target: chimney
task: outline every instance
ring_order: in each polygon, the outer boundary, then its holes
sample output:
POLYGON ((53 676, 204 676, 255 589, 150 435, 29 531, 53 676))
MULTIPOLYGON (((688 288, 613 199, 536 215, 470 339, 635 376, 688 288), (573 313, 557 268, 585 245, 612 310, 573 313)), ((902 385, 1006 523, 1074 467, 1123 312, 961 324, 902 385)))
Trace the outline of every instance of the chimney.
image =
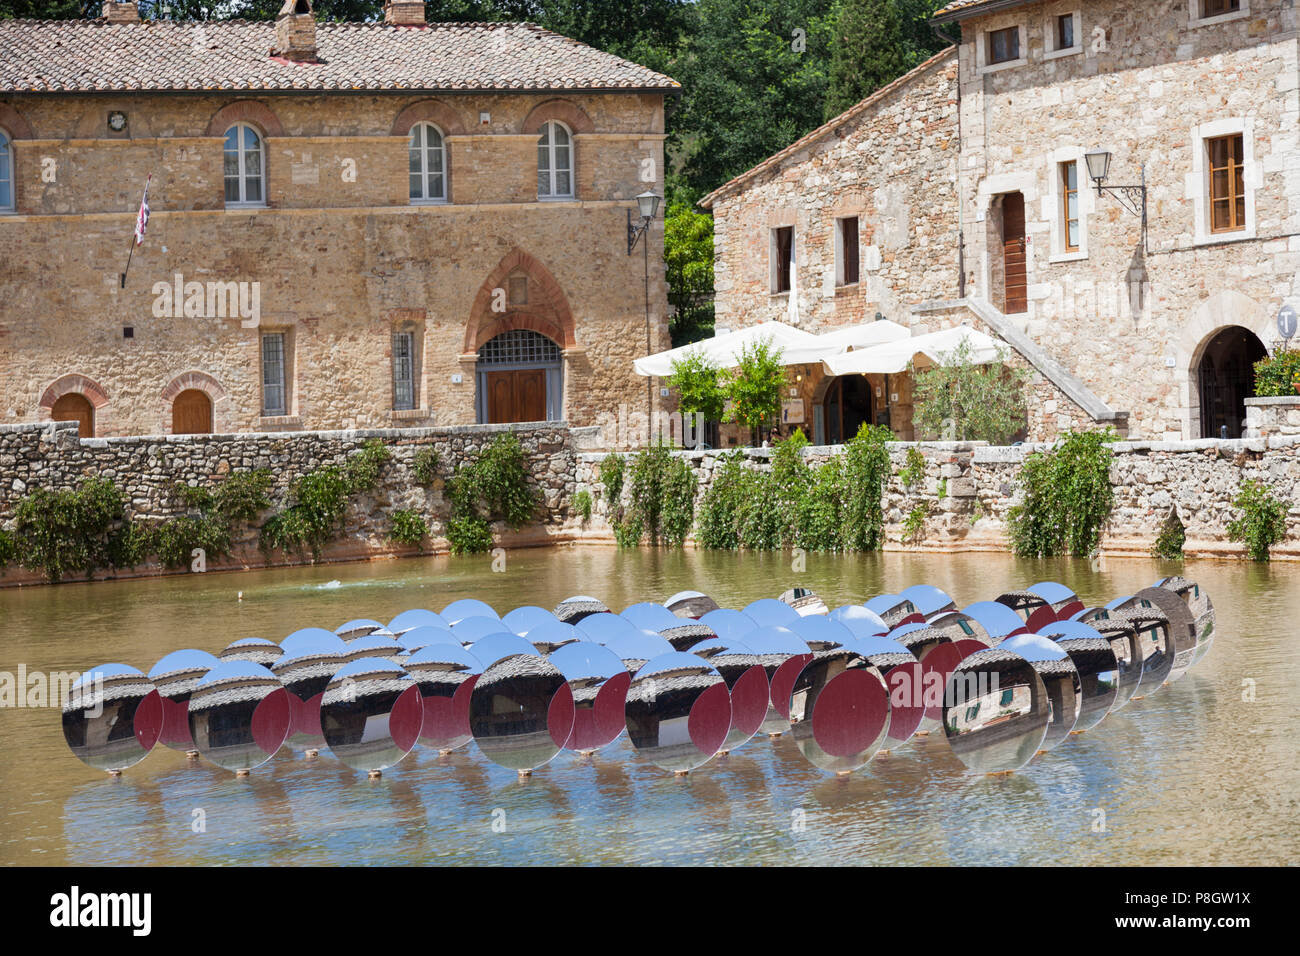
POLYGON ((391 25, 408 26, 424 26, 426 22, 425 17, 425 5, 424 0, 385 0, 384 7, 384 22, 391 25))
POLYGON ((318 62, 315 31, 316 24, 310 0, 286 0, 276 19, 275 34, 275 45, 270 54, 293 61, 311 63, 318 62))
POLYGON ((140 18, 138 6, 135 0, 128 2, 115 2, 115 0, 105 0, 102 6, 102 16, 109 24, 136 23, 140 22, 140 18))

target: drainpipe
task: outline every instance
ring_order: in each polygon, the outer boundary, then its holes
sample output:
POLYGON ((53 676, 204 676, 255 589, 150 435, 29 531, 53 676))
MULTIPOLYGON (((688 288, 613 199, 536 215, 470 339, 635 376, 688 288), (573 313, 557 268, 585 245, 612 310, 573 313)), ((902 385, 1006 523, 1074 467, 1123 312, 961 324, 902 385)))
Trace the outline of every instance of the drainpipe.
POLYGON ((955 160, 956 168, 955 186, 957 195, 959 225, 957 254, 958 258, 958 298, 964 299, 966 295, 966 283, 964 259, 964 200, 962 190, 962 129, 961 124, 962 86, 960 76, 960 36, 955 38, 944 32, 945 25, 931 22, 930 26, 936 36, 957 48, 958 73, 957 80, 957 125, 958 147, 955 160))

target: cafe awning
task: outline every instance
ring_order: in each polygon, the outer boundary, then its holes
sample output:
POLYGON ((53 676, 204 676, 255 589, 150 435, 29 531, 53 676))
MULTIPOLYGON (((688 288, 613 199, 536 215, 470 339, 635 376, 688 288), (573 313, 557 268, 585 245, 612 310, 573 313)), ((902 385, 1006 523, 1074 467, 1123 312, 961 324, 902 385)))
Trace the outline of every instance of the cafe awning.
POLYGON ((999 341, 966 325, 952 328, 827 357, 822 360, 825 371, 832 375, 867 374, 891 374, 903 372, 913 365, 942 364, 953 356, 964 342, 969 350, 969 360, 974 364, 989 364, 999 362, 1008 351, 999 341))
POLYGON ((886 319, 836 330, 819 335, 779 322, 768 322, 716 336, 635 360, 634 369, 640 375, 666 377, 671 375, 673 362, 681 360, 693 352, 700 352, 718 368, 730 368, 738 365, 742 351, 756 342, 767 340, 776 348, 781 348, 781 364, 786 365, 815 364, 830 356, 838 355, 851 348, 866 348, 906 338, 911 334, 905 327, 886 319))

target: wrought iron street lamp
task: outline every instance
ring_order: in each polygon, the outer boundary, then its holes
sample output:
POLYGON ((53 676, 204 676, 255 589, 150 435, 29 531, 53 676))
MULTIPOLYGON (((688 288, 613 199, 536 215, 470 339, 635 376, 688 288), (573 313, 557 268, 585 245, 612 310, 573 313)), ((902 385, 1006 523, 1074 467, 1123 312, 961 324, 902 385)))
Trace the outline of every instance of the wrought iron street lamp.
POLYGON ((1145 184, 1145 166, 1141 166, 1141 176, 1140 183, 1136 185, 1103 185, 1108 176, 1111 157, 1111 152, 1103 150, 1094 150, 1085 154, 1085 161, 1089 177, 1094 181, 1099 195, 1105 192, 1111 193, 1122 206, 1141 220, 1143 255, 1147 253, 1147 188, 1145 184))
MULTIPOLYGON (((627 251, 629 256, 633 253, 638 241, 645 237, 656 214, 662 198, 651 191, 646 191, 636 197, 640 218, 639 222, 634 224, 630 208, 627 212, 627 251)), ((643 242, 644 272, 645 330, 646 336, 646 356, 651 354, 651 336, 648 257, 648 248, 649 242, 648 238, 643 242)), ((647 441, 651 435, 653 426, 653 376, 647 376, 647 441)))

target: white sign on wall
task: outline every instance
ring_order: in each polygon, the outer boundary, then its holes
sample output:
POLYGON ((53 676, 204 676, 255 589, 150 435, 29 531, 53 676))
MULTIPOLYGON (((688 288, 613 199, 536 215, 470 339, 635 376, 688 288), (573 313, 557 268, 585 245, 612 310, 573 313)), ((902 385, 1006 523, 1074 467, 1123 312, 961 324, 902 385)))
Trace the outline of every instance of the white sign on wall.
POLYGON ((804 403, 802 399, 790 399, 782 402, 781 417, 782 424, 799 424, 805 422, 804 403))

